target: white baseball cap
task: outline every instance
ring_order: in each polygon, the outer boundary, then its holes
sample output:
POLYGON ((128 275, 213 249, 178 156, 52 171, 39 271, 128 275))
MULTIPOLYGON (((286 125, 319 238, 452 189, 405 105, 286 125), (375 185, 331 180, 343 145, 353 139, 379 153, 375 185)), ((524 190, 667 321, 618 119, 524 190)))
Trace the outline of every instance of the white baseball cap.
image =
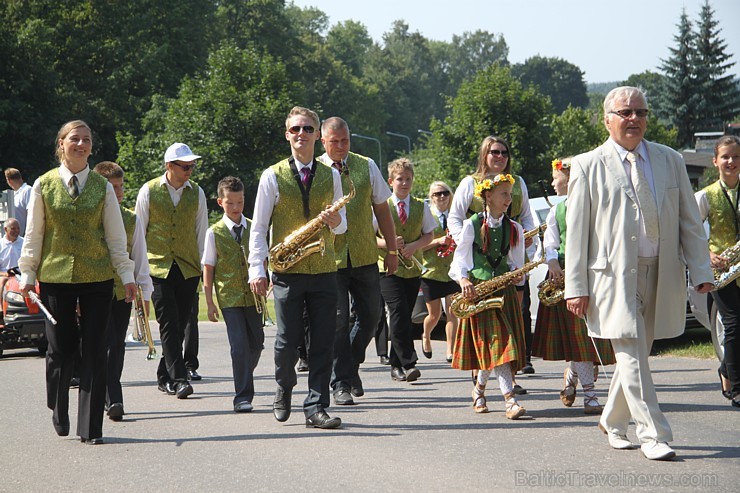
POLYGON ((182 143, 174 143, 167 149, 164 155, 164 162, 181 161, 190 162, 201 158, 201 156, 193 154, 190 148, 186 144, 182 143))

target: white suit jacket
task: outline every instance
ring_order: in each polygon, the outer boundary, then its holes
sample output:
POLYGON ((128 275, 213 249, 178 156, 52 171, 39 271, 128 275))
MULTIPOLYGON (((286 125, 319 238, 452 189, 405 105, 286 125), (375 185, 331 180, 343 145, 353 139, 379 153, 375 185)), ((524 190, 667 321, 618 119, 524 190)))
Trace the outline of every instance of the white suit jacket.
MULTIPOLYGON (((572 160, 568 198, 565 273, 565 298, 589 296, 586 320, 590 336, 609 339, 637 337, 636 312, 639 222, 637 212, 637 198, 623 164, 612 142, 608 141, 593 151, 578 156, 572 160)), ((686 291, 685 269, 688 265, 692 286, 714 280, 709 263, 708 246, 684 163, 680 154, 665 146, 645 141, 653 175, 660 226, 658 277, 656 304, 655 339, 676 337, 683 332, 685 323, 686 291)))

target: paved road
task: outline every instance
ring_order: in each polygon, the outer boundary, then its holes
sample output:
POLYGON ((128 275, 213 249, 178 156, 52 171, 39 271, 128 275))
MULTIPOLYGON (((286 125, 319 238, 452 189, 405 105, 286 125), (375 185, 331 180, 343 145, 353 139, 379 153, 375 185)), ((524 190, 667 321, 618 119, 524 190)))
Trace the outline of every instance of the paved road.
MULTIPOLYGON (((86 446, 71 437, 57 438, 51 424, 51 412, 44 407, 44 360, 24 350, 9 350, 0 361, 3 390, 0 400, 0 491, 209 491, 489 491, 500 486, 508 491, 547 491, 565 488, 605 490, 736 491, 740 478, 740 415, 719 395, 715 361, 657 357, 651 360, 661 404, 673 427, 678 458, 672 462, 649 462, 636 451, 612 451, 596 428, 597 417, 583 415, 581 407, 564 408, 558 399, 564 363, 535 361, 536 374, 518 379, 530 393, 521 400, 529 411, 529 419, 506 421, 499 392, 489 391, 491 414, 475 415, 471 408, 469 376, 443 362, 444 343, 433 341, 434 359, 420 361, 421 379, 411 385, 391 381, 389 367, 379 365, 371 346, 369 362, 361 368, 367 395, 354 407, 332 407, 329 412, 344 419, 340 430, 305 429, 300 404, 305 396, 306 376, 300 373, 291 419, 285 425, 275 421, 270 408, 275 387, 272 362, 273 326, 267 329, 266 349, 257 370, 255 412, 237 415, 231 408, 233 390, 228 345, 223 324, 201 323, 201 382, 195 384, 195 394, 183 402, 158 392, 154 383, 156 362, 146 362, 144 346, 129 347, 123 379, 127 415, 122 423, 104 422, 105 446, 86 446)), ((596 387, 604 403, 607 385, 601 378, 596 387)), ((76 396, 70 405, 74 432, 76 396)))

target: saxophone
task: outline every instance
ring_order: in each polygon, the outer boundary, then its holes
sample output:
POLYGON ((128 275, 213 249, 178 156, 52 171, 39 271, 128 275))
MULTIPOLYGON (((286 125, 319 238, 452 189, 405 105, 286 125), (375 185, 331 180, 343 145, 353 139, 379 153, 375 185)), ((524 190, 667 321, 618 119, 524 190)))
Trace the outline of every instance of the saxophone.
MULTIPOLYGON (((269 251, 269 260, 274 272, 284 272, 305 258, 315 253, 320 253, 323 257, 325 250, 325 244, 323 236, 317 241, 309 242, 327 225, 317 216, 303 226, 286 236, 283 241, 273 246, 269 251)), ((350 179, 350 191, 330 206, 328 210, 332 212, 339 212, 355 195, 355 189, 354 185, 350 179)))
POLYGON ((538 297, 541 303, 547 306, 552 306, 563 300, 564 296, 564 280, 560 279, 559 281, 551 279, 546 279, 538 284, 538 297))
POLYGON ((726 259, 729 264, 729 268, 722 270, 718 269, 714 269, 714 286, 715 284, 714 290, 722 289, 740 277, 740 240, 736 244, 726 249, 720 256, 726 259))
POLYGON ((450 306, 451 311, 459 318, 468 318, 489 309, 494 308, 499 309, 503 307, 504 301, 504 297, 492 297, 493 294, 508 286, 517 278, 526 274, 545 261, 544 251, 539 259, 526 263, 520 268, 514 270, 480 283, 475 286, 475 298, 471 300, 466 300, 461 293, 455 295, 450 306))

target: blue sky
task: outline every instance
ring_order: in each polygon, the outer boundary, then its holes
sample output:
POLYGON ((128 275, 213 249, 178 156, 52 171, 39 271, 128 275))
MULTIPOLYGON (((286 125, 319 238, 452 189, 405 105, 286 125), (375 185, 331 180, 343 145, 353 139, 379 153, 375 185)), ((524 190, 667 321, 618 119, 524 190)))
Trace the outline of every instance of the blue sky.
MULTIPOLYGON (((685 7, 690 20, 696 20, 704 0, 572 0, 568 1, 524 0, 457 0, 450 2, 439 2, 432 0, 369 0, 360 2, 344 0, 293 0, 299 7, 316 6, 329 16, 331 24, 350 19, 363 23, 374 40, 379 41, 395 20, 402 19, 408 23, 411 31, 420 31, 426 38, 449 41, 453 35, 480 29, 503 35, 509 47, 509 61, 519 63, 534 55, 563 58, 580 67, 587 82, 603 82, 625 80, 629 75, 647 70, 657 71, 662 59, 669 56, 681 10, 685 7)), ((740 78, 740 0, 710 0, 722 30, 721 36, 728 44, 727 52, 734 55, 732 73, 740 78)))

